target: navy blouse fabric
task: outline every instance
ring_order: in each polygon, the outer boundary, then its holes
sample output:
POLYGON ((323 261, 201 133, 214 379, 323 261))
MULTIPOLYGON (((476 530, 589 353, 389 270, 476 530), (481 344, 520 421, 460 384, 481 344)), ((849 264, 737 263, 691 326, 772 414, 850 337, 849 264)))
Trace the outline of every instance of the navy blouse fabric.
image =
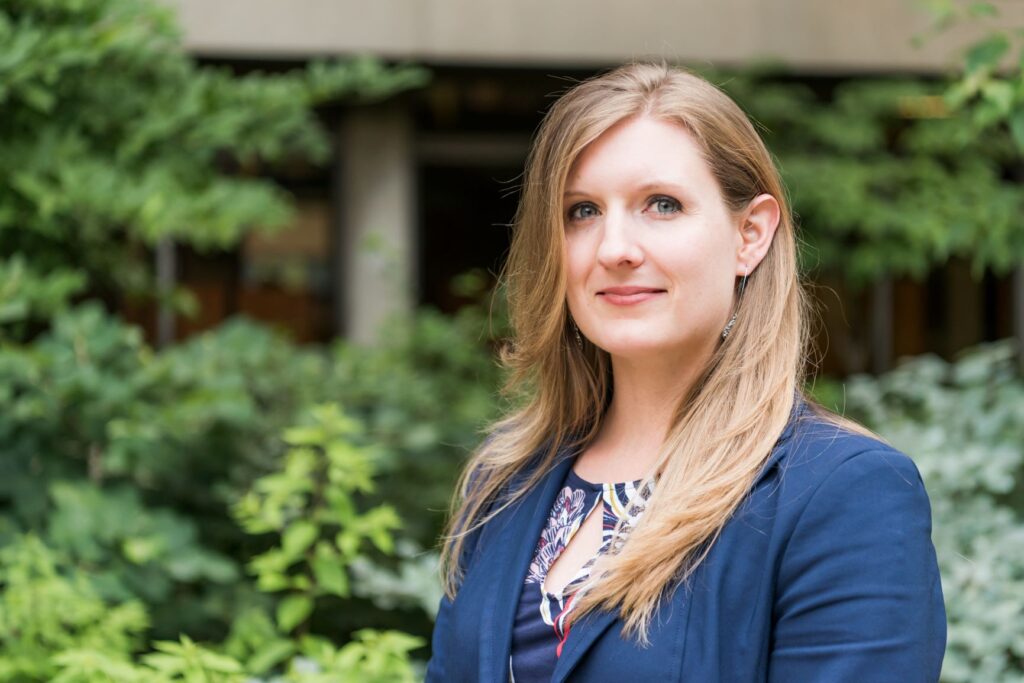
POLYGON ((630 501, 643 481, 620 483, 591 483, 581 478, 570 468, 557 495, 526 575, 514 624, 508 679, 514 683, 549 683, 570 629, 566 629, 566 618, 590 576, 591 567, 600 555, 608 551, 619 519, 625 519, 625 531, 642 511, 642 501, 650 496, 652 488, 649 484, 630 506, 630 501), (603 506, 602 523, 602 544, 598 553, 588 561, 560 592, 544 591, 544 583, 548 570, 570 542, 587 517, 599 504, 603 506))

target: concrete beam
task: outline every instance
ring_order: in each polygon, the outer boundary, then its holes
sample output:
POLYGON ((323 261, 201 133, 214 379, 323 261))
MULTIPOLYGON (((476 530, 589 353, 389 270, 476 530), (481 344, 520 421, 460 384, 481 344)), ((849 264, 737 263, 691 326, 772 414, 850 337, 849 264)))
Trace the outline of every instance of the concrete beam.
MULTIPOLYGON (((927 43, 921 50, 911 46, 911 37, 927 27, 929 17, 912 0, 862 0, 852 3, 811 0, 638 0, 632 3, 583 0, 380 0, 164 0, 180 9, 187 49, 198 55, 213 57, 306 58, 312 56, 341 56, 364 52, 384 57, 437 63, 556 67, 599 67, 648 56, 724 67, 764 58, 778 59, 807 72, 910 71, 933 72, 945 69, 968 40, 979 33, 977 26, 962 26, 927 43)), ((1012 0, 997 1, 1002 16, 988 25, 1024 26, 1024 3, 1012 0)))

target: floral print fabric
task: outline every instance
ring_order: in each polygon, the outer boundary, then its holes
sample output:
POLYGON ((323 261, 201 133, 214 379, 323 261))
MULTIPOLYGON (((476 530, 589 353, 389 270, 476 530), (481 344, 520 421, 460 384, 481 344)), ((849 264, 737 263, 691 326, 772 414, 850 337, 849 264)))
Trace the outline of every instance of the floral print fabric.
POLYGON ((512 651, 509 664, 511 682, 516 683, 549 682, 571 628, 567 628, 566 619, 576 601, 581 595, 590 577, 591 568, 601 554, 609 551, 620 519, 624 520, 622 525, 623 535, 619 536, 616 545, 620 544, 643 510, 643 503, 653 492, 649 483, 637 494, 642 481, 619 483, 591 483, 581 478, 570 468, 550 512, 527 572, 514 625, 512 651), (602 508, 602 543, 598 554, 588 560, 559 593, 549 592, 543 588, 547 572, 570 542, 587 517, 600 504, 602 508))

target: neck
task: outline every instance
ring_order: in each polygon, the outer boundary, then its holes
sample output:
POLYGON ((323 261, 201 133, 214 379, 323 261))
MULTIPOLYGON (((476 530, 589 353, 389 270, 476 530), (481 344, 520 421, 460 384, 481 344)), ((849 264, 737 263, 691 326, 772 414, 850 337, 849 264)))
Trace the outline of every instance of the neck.
POLYGON ((691 355, 689 360, 660 358, 625 358, 612 356, 613 397, 598 434, 581 455, 575 467, 578 474, 593 481, 621 481, 634 480, 648 475, 666 438, 679 402, 690 390, 710 355, 709 353, 691 355))

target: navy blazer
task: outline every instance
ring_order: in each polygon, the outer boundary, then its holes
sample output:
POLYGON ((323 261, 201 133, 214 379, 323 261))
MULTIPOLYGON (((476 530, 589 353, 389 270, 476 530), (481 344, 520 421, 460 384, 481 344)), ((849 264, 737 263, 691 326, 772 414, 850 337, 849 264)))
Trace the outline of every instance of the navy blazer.
MULTIPOLYGON (((790 421, 745 500, 688 582, 666 598, 651 625, 649 648, 624 637, 616 613, 592 612, 573 625, 551 680, 580 682, 667 681, 690 683, 823 683, 932 683, 938 680, 946 642, 945 610, 931 531, 931 508, 919 471, 909 457, 877 440, 835 427, 798 399, 790 421)), ((558 489, 576 454, 563 447, 558 463, 533 490, 467 539, 465 578, 454 600, 442 599, 434 631, 426 683, 507 683, 513 622, 526 571, 558 489)))

